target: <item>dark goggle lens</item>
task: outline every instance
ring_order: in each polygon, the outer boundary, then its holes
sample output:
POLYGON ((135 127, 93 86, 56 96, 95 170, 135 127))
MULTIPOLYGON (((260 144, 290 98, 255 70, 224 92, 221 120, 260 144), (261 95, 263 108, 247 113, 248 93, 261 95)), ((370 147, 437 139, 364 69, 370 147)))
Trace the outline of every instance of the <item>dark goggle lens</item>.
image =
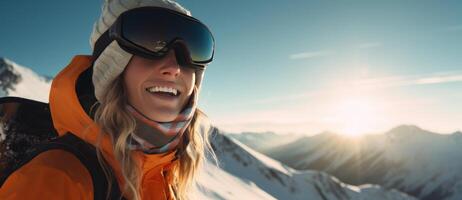
POLYGON ((121 30, 123 38, 138 46, 143 48, 153 53, 165 54, 168 49, 164 47, 176 42, 182 42, 188 51, 191 60, 196 63, 207 63, 211 61, 214 53, 214 42, 213 37, 207 27, 199 22, 165 10, 158 10, 155 12, 149 9, 140 9, 135 12, 128 12, 123 16, 121 30))

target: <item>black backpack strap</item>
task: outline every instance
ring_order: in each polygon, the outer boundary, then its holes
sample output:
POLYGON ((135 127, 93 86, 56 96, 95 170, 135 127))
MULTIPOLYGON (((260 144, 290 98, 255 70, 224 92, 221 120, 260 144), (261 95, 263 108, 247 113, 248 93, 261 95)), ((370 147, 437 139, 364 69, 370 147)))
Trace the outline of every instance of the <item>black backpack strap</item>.
MULTIPOLYGON (((77 157, 81 162, 88 170, 92 178, 93 185, 94 191, 94 200, 105 200, 107 192, 108 182, 104 173, 103 169, 98 161, 96 153, 96 148, 92 145, 84 141, 71 133, 68 133, 63 136, 55 138, 44 144, 40 145, 23 160, 18 166, 20 167, 24 165, 41 153, 49 150, 58 149, 64 150, 71 153, 77 157)), ((109 199, 124 199, 121 194, 118 183, 114 176, 112 176, 112 185, 109 197, 109 199)), ((12 172, 7 175, 8 176, 2 177, 2 183, 5 181, 12 172)), ((110 173, 114 174, 110 168, 110 173)))

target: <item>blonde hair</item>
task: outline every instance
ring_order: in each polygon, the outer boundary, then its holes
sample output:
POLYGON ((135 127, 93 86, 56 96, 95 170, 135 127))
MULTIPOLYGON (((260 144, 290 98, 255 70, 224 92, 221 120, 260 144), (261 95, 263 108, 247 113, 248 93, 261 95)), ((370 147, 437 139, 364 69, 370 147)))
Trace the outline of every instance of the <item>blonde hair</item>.
MULTIPOLYGON (((126 95, 123 85, 122 76, 118 76, 109 87, 103 99, 101 99, 95 113, 94 120, 101 130, 99 135, 101 139, 101 134, 108 134, 113 142, 113 152, 122 169, 122 176, 126 183, 124 188, 121 188, 122 193, 128 195, 129 199, 137 200, 141 200, 140 192, 141 180, 141 170, 135 161, 130 155, 130 151, 127 147, 127 138, 134 132, 136 125, 136 121, 125 108, 127 102, 126 95)), ((210 155, 217 165, 218 164, 216 156, 214 153, 209 140, 209 131, 207 127, 206 130, 200 128, 202 120, 206 120, 206 116, 201 110, 197 109, 189 126, 184 133, 190 140, 188 145, 180 156, 178 165, 174 165, 170 173, 174 176, 173 180, 170 184, 177 199, 182 200, 191 199, 187 196, 192 188, 199 171, 206 159, 206 155, 210 155)), ((97 154, 99 162, 103 166, 104 172, 108 181, 108 191, 112 190, 111 180, 113 175, 107 170, 111 168, 105 164, 101 152, 101 147, 97 145, 97 154)), ((109 192, 106 198, 109 199, 109 192)))

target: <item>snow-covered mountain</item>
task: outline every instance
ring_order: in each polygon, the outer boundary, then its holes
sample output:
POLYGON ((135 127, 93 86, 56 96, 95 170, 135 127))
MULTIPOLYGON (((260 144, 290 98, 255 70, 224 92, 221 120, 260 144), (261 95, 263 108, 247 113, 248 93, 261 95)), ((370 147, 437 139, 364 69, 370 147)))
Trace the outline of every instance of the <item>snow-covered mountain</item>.
POLYGON ((44 102, 48 102, 50 88, 51 86, 51 80, 45 77, 39 75, 30 69, 17 64, 12 61, 5 58, 0 57, 0 96, 14 96, 28 98, 44 102))
MULTIPOLYGON (((217 153, 221 165, 218 167, 208 162, 203 169, 198 181, 198 188, 197 199, 211 200, 224 199, 234 200, 249 199, 255 200, 284 199, 296 200, 301 199, 358 200, 368 199, 387 200, 409 200, 415 198, 394 190, 388 190, 376 185, 367 185, 355 186, 344 184, 337 179, 325 173, 309 170, 303 171, 295 170, 256 151, 232 138, 225 135, 216 128, 212 128, 212 144, 217 153)), ((48 102, 48 95, 50 88, 50 80, 40 76, 29 69, 18 65, 6 59, 0 59, 0 91, 2 96, 18 96, 48 102)))
POLYGON ((378 184, 388 188, 395 188, 424 200, 433 200, 437 199, 456 200, 462 199, 462 132, 444 135, 431 132, 412 125, 401 125, 383 134, 377 135, 368 135, 361 138, 353 138, 327 132, 312 136, 303 138, 291 143, 262 152, 290 166, 300 170, 307 169, 324 171, 337 177, 344 182, 356 185, 368 183, 378 184))
POLYGON ((213 128, 212 140, 212 144, 220 161, 220 169, 214 167, 201 177, 200 182, 203 194, 214 199, 288 199, 292 200, 313 199, 376 199, 416 199, 395 190, 388 190, 376 185, 369 185, 355 186, 344 184, 334 177, 322 172, 307 170, 301 171, 295 170, 252 149, 233 138, 229 137, 221 132, 217 128, 213 128), (243 187, 244 192, 236 188, 243 187))

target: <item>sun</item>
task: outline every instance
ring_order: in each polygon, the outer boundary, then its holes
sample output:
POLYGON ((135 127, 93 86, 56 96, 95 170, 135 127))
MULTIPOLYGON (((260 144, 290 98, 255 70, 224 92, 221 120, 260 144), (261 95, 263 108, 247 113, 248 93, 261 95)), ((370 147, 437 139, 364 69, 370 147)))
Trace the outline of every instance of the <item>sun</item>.
POLYGON ((379 119, 376 111, 378 106, 376 102, 372 101, 370 98, 363 96, 354 96, 341 99, 336 103, 334 111, 335 118, 342 134, 349 136, 360 136, 365 133, 371 131, 377 123, 379 119))

